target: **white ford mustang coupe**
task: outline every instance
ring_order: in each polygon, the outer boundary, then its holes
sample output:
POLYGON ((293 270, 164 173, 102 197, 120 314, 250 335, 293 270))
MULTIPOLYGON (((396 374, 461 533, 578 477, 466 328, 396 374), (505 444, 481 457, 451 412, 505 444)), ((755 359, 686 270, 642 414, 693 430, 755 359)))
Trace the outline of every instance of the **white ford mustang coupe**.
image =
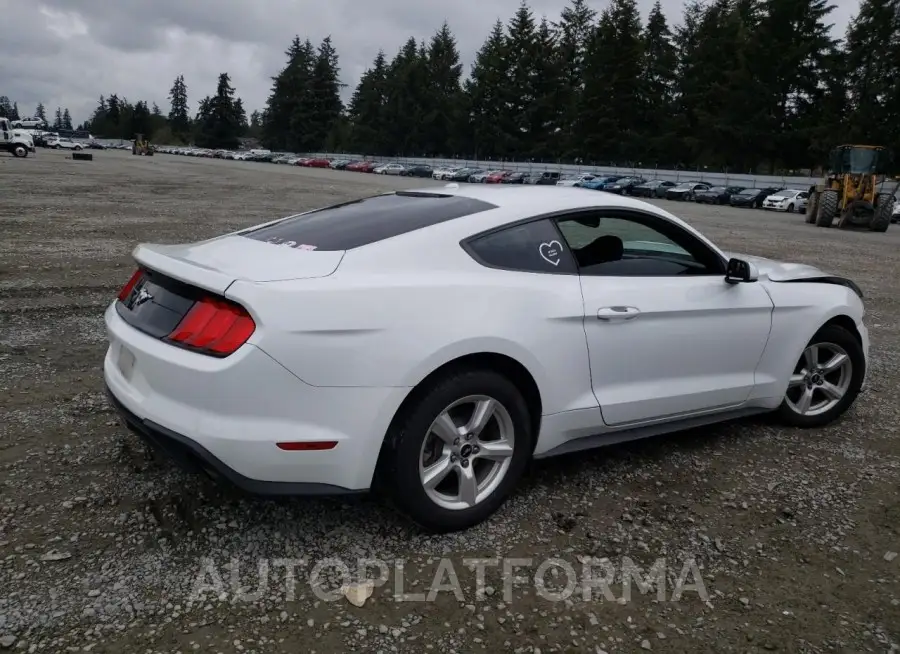
POLYGON ((183 466, 257 494, 335 494, 383 488, 412 519, 435 533, 463 529, 485 520, 499 508, 522 475, 529 460, 771 411, 791 426, 816 428, 837 419, 855 401, 865 379, 869 346, 861 291, 854 283, 809 266, 727 254, 674 215, 636 199, 556 187, 447 186, 375 196, 292 216, 191 245, 138 245, 133 253, 139 267, 105 313, 109 342, 103 374, 112 400, 132 430, 183 466))

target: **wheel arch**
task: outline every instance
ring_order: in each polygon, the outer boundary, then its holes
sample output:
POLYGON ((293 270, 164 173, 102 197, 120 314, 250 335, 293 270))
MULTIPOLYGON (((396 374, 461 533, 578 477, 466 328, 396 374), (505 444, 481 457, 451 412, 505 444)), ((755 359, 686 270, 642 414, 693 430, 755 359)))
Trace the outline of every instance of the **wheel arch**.
POLYGON ((533 374, 522 362, 510 355, 492 351, 481 351, 459 355, 435 367, 411 388, 394 413, 382 441, 375 470, 375 478, 384 467, 383 462, 385 454, 391 447, 390 437, 395 425, 405 414, 428 390, 438 379, 461 370, 484 369, 499 372, 515 385, 525 400, 529 413, 532 431, 532 442, 530 446, 532 450, 536 447, 542 414, 542 400, 539 386, 533 374))
POLYGON ((856 340, 862 345, 863 341, 862 337, 853 318, 846 314, 839 314, 832 317, 820 326, 817 332, 826 327, 833 325, 841 327, 853 335, 856 340))

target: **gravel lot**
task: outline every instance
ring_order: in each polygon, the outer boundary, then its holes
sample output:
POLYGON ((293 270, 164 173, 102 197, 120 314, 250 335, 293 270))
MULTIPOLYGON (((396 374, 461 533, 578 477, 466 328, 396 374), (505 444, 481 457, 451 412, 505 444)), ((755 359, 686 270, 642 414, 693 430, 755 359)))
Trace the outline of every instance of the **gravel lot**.
POLYGON ((897 392, 900 361, 897 286, 900 227, 881 235, 816 229, 799 217, 708 206, 668 204, 727 249, 818 264, 856 280, 866 292, 873 351, 871 382, 851 413, 829 429, 801 433, 759 419, 544 462, 534 468, 508 506, 489 523, 464 534, 424 537, 376 499, 267 501, 237 496, 151 460, 110 411, 102 393, 103 311, 133 269, 129 253, 138 241, 181 242, 203 238, 291 213, 389 188, 434 183, 261 164, 165 156, 143 158, 120 152, 95 152, 93 162, 72 161, 64 152, 43 151, 23 161, 0 155, 0 650, 31 652, 481 652, 751 652, 884 652, 900 650, 900 456, 897 392), (362 607, 324 595, 342 584, 338 566, 316 564, 329 556, 343 561, 355 581, 359 558, 385 560, 387 580, 362 607), (464 565, 470 558, 529 557, 511 590, 504 585, 504 564, 489 566, 479 594, 476 571, 464 565), (621 576, 630 560, 647 575, 655 561, 665 563, 661 597, 632 580, 629 599, 621 576), (459 579, 460 594, 445 589, 430 601, 402 601, 401 593, 427 593, 437 572, 449 590, 452 570, 459 579), (569 582, 564 566, 547 571, 543 588, 532 581, 542 562, 553 557, 572 566, 573 594, 554 598, 569 582), (292 586, 276 559, 303 559, 292 586), (590 585, 586 570, 596 579, 615 570, 606 592, 590 585), (259 584, 259 560, 271 562, 267 584, 259 584), (198 579, 214 587, 217 573, 223 585, 198 594, 198 579))

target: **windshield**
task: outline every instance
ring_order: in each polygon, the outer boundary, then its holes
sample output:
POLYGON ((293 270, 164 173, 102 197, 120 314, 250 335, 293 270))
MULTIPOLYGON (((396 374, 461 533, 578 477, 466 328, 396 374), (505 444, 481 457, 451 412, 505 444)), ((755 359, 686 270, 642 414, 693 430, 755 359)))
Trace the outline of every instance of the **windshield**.
POLYGON ((759 193, 759 189, 746 189, 742 191, 741 190, 740 195, 755 195, 759 193))
POLYGON ((713 187, 709 189, 710 192, 721 193, 725 192, 727 188, 723 187, 713 187))
POLYGON ((874 149, 860 148, 845 149, 842 153, 842 166, 845 171, 856 174, 862 174, 874 172, 877 166, 878 151, 874 149))

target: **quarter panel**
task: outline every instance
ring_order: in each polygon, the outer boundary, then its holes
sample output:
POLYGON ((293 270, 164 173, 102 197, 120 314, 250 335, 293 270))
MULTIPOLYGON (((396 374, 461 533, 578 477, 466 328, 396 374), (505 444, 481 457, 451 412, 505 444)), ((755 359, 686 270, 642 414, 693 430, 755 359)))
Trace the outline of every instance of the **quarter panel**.
POLYGON ((484 269, 463 255, 472 264, 470 270, 424 272, 400 269, 379 273, 340 269, 329 278, 262 284, 235 282, 226 294, 246 306, 260 327, 250 340, 306 383, 316 386, 389 386, 412 387, 439 366, 462 355, 484 352, 502 353, 517 360, 530 371, 538 385, 545 414, 597 405, 591 391, 589 362, 583 324, 584 307, 577 275, 547 275, 484 269))

